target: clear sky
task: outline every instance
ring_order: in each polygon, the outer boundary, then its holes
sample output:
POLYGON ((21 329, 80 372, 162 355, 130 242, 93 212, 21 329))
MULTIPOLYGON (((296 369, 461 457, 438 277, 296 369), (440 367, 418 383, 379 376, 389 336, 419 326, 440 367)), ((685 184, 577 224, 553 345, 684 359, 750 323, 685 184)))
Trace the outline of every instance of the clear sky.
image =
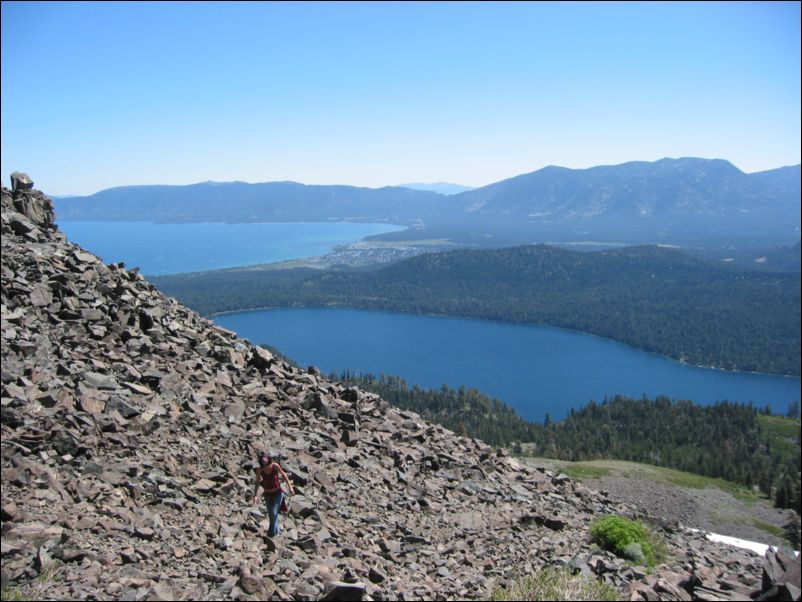
POLYGON ((476 187, 551 165, 578 167, 685 156, 728 159, 747 173, 800 163, 800 6, 799 2, 625 3, 370 3, 196 3, 2 2, 2 179, 7 186, 11 170, 25 171, 48 194, 87 194, 116 185, 239 180, 253 182, 292 180, 310 184, 348 184, 373 187, 408 182, 448 181, 476 187))

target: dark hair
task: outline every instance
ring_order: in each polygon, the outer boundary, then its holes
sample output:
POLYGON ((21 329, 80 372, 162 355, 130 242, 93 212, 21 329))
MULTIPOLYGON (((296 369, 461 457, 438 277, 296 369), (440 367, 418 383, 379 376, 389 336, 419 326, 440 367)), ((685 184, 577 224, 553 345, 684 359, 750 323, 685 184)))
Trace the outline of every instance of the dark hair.
POLYGON ((259 464, 263 466, 269 464, 271 461, 271 457, 268 453, 264 452, 263 452, 259 454, 259 464))

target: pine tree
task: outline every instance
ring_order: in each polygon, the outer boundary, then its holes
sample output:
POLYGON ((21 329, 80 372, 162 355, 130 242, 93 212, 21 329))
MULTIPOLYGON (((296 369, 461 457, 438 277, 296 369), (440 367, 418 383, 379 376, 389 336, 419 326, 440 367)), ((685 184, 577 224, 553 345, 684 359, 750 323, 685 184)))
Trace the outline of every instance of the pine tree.
POLYGON ((777 491, 775 497, 775 506, 778 508, 789 508, 793 498, 792 484, 786 472, 783 474, 777 486, 777 491))
POLYGON ((800 540, 802 540, 802 535, 801 531, 802 525, 799 514, 795 511, 789 521, 784 528, 785 536, 791 544, 794 549, 798 549, 800 546, 800 540))

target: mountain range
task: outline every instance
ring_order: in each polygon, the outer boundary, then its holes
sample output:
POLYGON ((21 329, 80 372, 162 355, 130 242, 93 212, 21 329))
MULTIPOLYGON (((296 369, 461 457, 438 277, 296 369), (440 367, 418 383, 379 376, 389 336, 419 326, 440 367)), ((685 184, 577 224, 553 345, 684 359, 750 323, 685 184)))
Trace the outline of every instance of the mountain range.
POLYGON ((671 224, 680 221, 704 223, 711 219, 737 221, 742 218, 760 222, 791 215, 789 211, 796 210, 798 220, 800 166, 747 175, 727 161, 696 159, 663 159, 652 163, 633 162, 615 166, 601 166, 583 170, 549 167, 500 182, 460 195, 465 211, 498 220, 507 218, 526 219, 530 221, 590 223, 597 221, 642 227, 650 224, 668 230, 671 224))
POLYGON ((256 184, 207 182, 186 186, 135 186, 107 189, 90 196, 55 199, 58 220, 154 221, 161 222, 350 221, 381 222, 411 226, 409 231, 384 236, 388 238, 449 238, 457 242, 490 246, 538 242, 597 241, 623 243, 664 243, 711 247, 729 245, 754 248, 793 244, 800 238, 800 165, 748 174, 722 159, 668 158, 652 162, 631 162, 613 166, 572 169, 551 166, 476 189, 449 195, 403 187, 365 188, 277 182, 256 184))

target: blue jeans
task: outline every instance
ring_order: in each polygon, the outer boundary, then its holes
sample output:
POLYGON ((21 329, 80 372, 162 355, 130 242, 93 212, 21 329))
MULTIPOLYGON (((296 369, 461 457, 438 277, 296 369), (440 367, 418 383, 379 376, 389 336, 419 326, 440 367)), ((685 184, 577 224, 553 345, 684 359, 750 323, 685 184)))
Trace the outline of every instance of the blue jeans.
POLYGON ((270 524, 268 531, 268 536, 271 537, 278 535, 279 529, 278 519, 281 506, 284 495, 282 491, 278 491, 271 494, 267 494, 265 497, 267 512, 269 518, 270 524))

